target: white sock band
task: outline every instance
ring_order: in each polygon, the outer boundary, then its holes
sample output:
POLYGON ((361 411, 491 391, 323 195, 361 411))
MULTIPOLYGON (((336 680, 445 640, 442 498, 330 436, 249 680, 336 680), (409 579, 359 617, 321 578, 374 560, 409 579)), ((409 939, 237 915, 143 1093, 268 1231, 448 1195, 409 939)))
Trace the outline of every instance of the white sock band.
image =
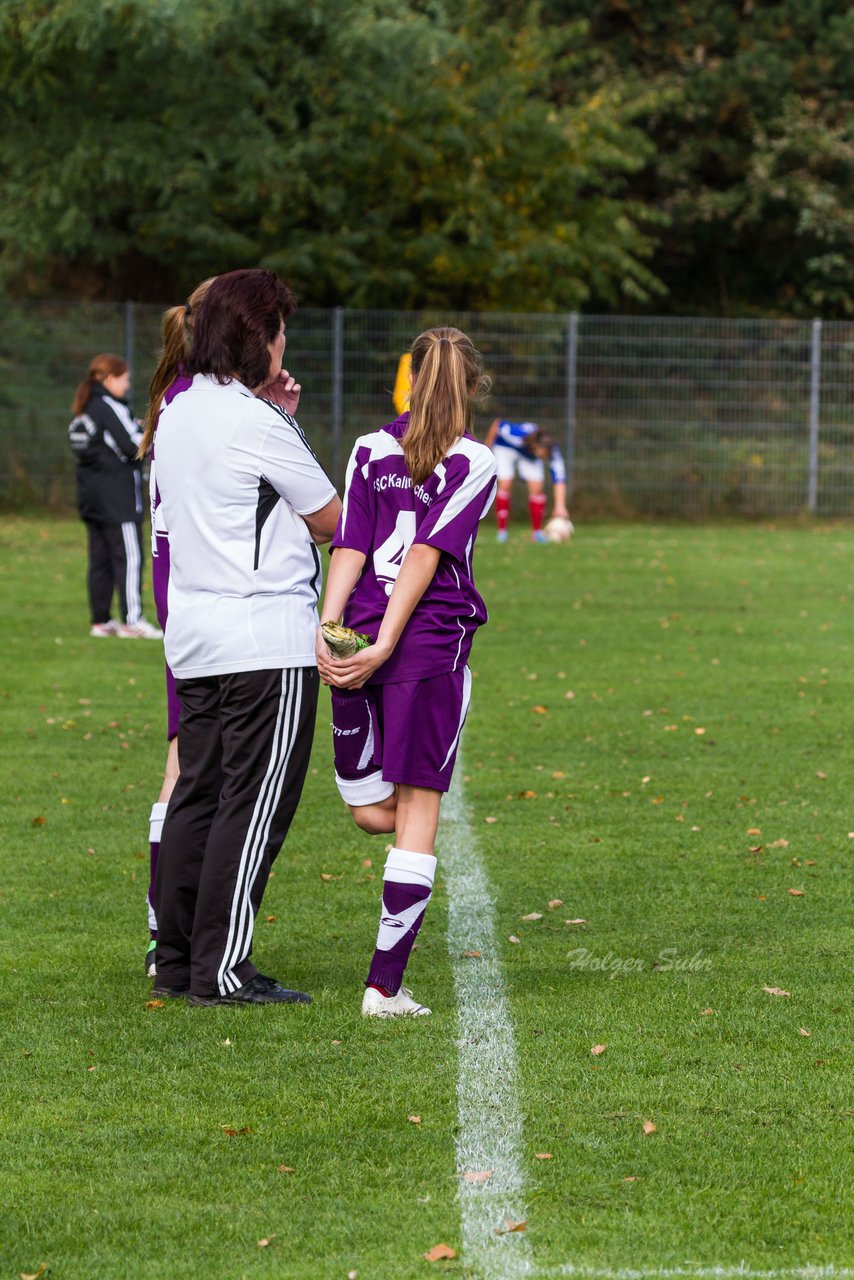
POLYGON ((438 860, 434 855, 430 855, 392 848, 388 855, 384 871, 383 879, 401 884, 419 885, 432 890, 438 860))
POLYGON ((151 807, 149 839, 153 843, 159 843, 162 835, 162 830, 168 806, 168 802, 155 802, 151 807))
POLYGON ((336 774, 336 782, 340 795, 346 804, 356 807, 381 802, 394 793, 394 784, 383 780, 381 769, 360 779, 343 779, 336 774))

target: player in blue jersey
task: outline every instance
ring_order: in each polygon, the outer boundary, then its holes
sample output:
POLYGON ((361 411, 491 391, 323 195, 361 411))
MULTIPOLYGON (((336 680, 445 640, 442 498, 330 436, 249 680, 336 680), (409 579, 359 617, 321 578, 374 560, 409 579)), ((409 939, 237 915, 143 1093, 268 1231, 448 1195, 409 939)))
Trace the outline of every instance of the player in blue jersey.
POLYGON ((564 459, 555 441, 534 422, 516 422, 495 418, 489 429, 484 443, 493 449, 497 461, 498 489, 496 507, 499 542, 507 541, 512 484, 517 473, 528 489, 532 541, 547 542, 542 527, 546 504, 545 484, 545 461, 549 463, 553 492, 553 517, 570 518, 566 501, 567 481, 564 459))

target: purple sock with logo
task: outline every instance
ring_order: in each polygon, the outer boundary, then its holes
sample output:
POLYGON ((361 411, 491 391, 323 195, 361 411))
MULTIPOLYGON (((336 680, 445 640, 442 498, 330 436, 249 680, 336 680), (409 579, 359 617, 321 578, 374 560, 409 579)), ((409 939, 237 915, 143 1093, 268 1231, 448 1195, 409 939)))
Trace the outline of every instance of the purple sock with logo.
POLYGON ((380 987, 395 995, 400 988, 409 956, 431 896, 437 860, 434 856, 392 848, 385 865, 381 917, 375 951, 365 985, 380 987))

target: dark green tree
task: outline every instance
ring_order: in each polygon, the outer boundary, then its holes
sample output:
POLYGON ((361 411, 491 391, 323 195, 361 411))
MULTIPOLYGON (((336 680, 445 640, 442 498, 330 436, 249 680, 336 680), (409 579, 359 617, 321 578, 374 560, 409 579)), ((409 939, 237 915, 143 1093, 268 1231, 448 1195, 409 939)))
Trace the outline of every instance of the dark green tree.
POLYGON ((652 153, 636 120, 656 109, 659 97, 638 84, 628 91, 602 73, 583 22, 543 24, 536 4, 486 24, 482 6, 334 0, 148 0, 12 0, 0 10, 0 65, 6 86, 0 159, 5 197, 0 213, 0 271, 14 291, 76 290, 99 296, 178 297, 204 274, 260 262, 284 270, 306 302, 396 307, 431 304, 543 310, 579 306, 592 296, 618 306, 626 297, 641 302, 661 287, 644 262, 654 248, 655 213, 624 194, 627 179, 652 153))

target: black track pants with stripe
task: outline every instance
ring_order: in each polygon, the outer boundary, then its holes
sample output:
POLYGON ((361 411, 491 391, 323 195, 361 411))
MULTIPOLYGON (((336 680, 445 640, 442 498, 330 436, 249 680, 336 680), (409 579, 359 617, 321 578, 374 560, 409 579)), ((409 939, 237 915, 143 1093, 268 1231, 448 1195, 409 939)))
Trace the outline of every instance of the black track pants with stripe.
POLYGON ((118 593, 121 620, 133 625, 142 617, 141 586, 143 559, 142 523, 132 521, 117 525, 86 521, 88 540, 88 587, 92 623, 104 623, 109 621, 114 590, 118 593))
POLYGON ((272 864, 282 846, 300 798, 311 751, 318 693, 318 674, 314 667, 244 672, 208 678, 176 681, 181 707, 179 746, 180 777, 170 800, 160 844, 155 891, 158 984, 189 988, 196 995, 227 994, 248 982, 258 972, 251 961, 253 928, 272 864))

